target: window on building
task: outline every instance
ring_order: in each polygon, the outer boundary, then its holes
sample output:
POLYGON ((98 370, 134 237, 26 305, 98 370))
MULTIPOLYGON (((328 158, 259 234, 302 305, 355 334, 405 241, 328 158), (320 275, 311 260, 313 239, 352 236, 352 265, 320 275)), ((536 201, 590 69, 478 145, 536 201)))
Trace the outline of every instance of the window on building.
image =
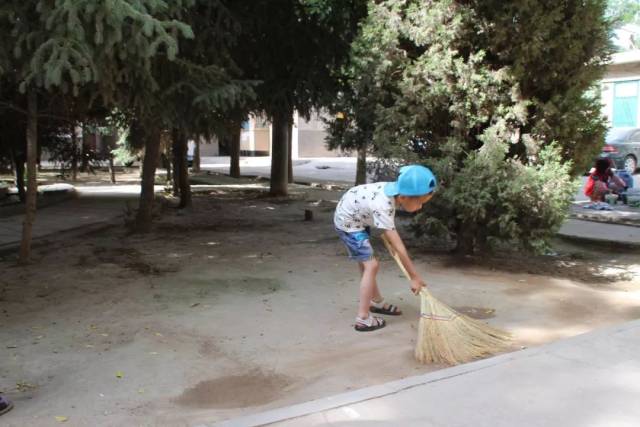
POLYGON ((628 82, 621 82, 615 83, 614 92, 613 117, 613 127, 637 127, 638 105, 638 81, 630 81, 628 82))

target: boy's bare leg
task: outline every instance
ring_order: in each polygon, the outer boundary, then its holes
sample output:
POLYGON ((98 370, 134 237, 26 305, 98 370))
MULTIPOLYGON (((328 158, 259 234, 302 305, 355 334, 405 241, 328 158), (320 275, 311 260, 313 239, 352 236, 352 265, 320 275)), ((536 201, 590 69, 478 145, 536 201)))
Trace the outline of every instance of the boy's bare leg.
MULTIPOLYGON (((372 296, 371 300, 375 302, 379 302, 383 300, 383 298, 379 290, 377 283, 377 280, 374 276, 374 284, 372 296)), ((363 263, 359 263, 359 267, 361 275, 361 279, 364 272, 364 268, 363 263)), ((387 308, 389 304, 384 304, 385 308, 387 308)))
POLYGON ((360 298, 358 312, 358 317, 365 319, 369 316, 369 309, 376 285, 375 281, 379 266, 378 262, 374 257, 373 259, 359 263, 362 273, 360 287, 360 298))

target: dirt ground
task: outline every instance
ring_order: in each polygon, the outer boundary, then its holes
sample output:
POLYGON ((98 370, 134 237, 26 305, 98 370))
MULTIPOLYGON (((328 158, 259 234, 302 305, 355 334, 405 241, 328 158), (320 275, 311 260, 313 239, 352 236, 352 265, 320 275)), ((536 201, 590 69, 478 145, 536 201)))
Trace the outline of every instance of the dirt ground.
MULTIPOLYGON (((366 335, 353 331, 358 283, 356 266, 348 260, 333 230, 331 216, 340 192, 294 186, 290 199, 268 199, 260 182, 225 180, 224 185, 195 195, 193 212, 185 214, 169 209, 158 219, 155 232, 142 236, 127 234, 123 227, 115 227, 78 238, 64 240, 36 251, 36 263, 24 269, 7 260, 1 262, 0 295, 0 389, 15 402, 15 410, 2 417, 2 426, 60 426, 55 417, 66 417, 65 426, 185 426, 218 420, 300 402, 443 368, 418 364, 412 357, 418 319, 418 303, 397 268, 378 244, 382 265, 379 282, 387 300, 402 307, 405 315, 388 319, 388 327, 366 335), (314 221, 304 222, 304 208, 314 210, 314 221)), ((640 262, 637 254, 557 244, 558 256, 536 257, 514 254, 458 260, 443 253, 420 251, 414 239, 407 242, 433 293, 452 306, 514 334, 514 351, 640 317, 640 262)))

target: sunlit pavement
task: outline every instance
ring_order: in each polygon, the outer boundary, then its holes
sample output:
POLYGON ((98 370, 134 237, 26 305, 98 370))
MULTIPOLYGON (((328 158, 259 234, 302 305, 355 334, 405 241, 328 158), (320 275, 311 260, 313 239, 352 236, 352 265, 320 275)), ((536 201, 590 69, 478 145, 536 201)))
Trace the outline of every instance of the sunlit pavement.
MULTIPOLYGON (((294 160, 293 165, 294 180, 301 181, 340 182, 350 184, 355 183, 356 163, 356 158, 352 157, 325 157, 294 160)), ((270 176, 270 157, 242 157, 240 163, 241 175, 256 175, 266 177, 270 176)), ((229 173, 229 157, 204 157, 201 162, 203 170, 216 171, 222 173, 229 173)), ((580 177, 581 184, 575 196, 576 200, 587 200, 583 193, 583 188, 587 177, 580 177)), ((640 188, 640 172, 634 175, 634 188, 640 188)))
POLYGON ((251 426, 266 425, 282 427, 313 426, 367 427, 372 426, 473 427, 637 427, 640 423, 640 407, 637 403, 640 390, 640 320, 638 320, 545 345, 393 382, 215 424, 206 424, 198 427, 219 426, 251 426))

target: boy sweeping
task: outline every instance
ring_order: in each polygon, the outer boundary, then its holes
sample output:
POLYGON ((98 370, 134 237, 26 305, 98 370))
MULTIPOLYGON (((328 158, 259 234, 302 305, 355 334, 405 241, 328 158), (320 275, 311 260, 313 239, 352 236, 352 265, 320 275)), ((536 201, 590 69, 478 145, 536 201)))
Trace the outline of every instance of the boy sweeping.
POLYGON ((401 315, 397 306, 385 303, 376 282, 376 277, 379 267, 379 262, 374 256, 369 234, 371 225, 382 230, 385 236, 400 258, 411 279, 411 289, 416 295, 425 284, 417 272, 398 233, 395 229, 394 219, 396 208, 400 207, 409 212, 415 212, 421 209, 423 204, 430 200, 437 185, 436 178, 428 168, 418 165, 401 167, 397 182, 381 182, 356 186, 346 192, 338 203, 334 217, 334 225, 339 236, 347 248, 350 259, 358 261, 361 275, 359 307, 355 325, 356 331, 372 331, 384 327, 386 323, 383 318, 371 316, 370 312, 388 315, 401 315))

